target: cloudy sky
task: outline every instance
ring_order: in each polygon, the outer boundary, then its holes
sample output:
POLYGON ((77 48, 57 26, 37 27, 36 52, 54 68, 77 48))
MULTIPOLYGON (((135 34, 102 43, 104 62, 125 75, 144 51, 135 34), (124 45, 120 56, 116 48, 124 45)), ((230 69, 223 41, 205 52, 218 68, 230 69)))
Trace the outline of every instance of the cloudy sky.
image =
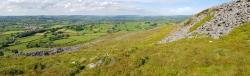
POLYGON ((233 0, 0 0, 0 15, 3 16, 24 15, 187 15, 194 14, 204 9, 221 4, 222 3, 229 2, 233 0))

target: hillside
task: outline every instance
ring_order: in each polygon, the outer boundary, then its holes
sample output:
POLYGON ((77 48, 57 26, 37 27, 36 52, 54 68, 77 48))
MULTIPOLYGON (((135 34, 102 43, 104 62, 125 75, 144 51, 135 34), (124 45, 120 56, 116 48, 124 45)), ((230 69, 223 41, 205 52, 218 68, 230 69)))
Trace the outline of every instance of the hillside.
POLYGON ((145 76, 143 75, 152 76, 160 75, 165 76, 183 76, 204 76, 208 75, 217 76, 250 76, 250 25, 249 19, 250 12, 241 12, 249 8, 250 3, 239 1, 232 1, 234 2, 227 3, 205 10, 189 19, 179 24, 172 24, 144 31, 130 32, 119 32, 100 37, 92 41, 93 42, 103 40, 103 41, 97 43, 84 46, 77 51, 47 56, 39 56, 35 57, 27 56, 10 56, 0 57, 1 62, 0 65, 0 75, 21 75, 28 76, 32 75, 45 76, 86 76, 90 75, 97 76, 145 76), (232 10, 228 11, 226 10, 233 8, 232 10), (236 14, 240 12, 240 15, 236 14))
POLYGON ((224 36, 231 32, 232 30, 233 29, 242 24, 250 21, 250 2, 245 2, 245 0, 237 0, 227 3, 221 4, 221 5, 206 9, 201 12, 197 14, 191 18, 183 22, 179 25, 179 29, 172 34, 168 37, 162 40, 160 43, 163 43, 175 41, 180 39, 188 37, 188 38, 199 37, 212 37, 217 39, 221 37, 222 36, 224 36))

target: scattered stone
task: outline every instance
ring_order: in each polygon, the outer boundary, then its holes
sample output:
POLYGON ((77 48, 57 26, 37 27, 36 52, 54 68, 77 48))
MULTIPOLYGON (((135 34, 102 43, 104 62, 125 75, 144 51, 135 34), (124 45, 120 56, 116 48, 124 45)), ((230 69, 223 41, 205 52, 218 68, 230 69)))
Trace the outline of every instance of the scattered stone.
POLYGON ((96 64, 92 63, 91 62, 88 66, 90 69, 96 67, 96 64))
POLYGON ((80 63, 85 63, 87 60, 84 56, 80 61, 80 63))
POLYGON ((111 55, 110 54, 106 54, 107 57, 111 55))
MULTIPOLYGON (((93 63, 88 64, 88 67, 91 68, 89 69, 94 68, 98 66, 102 66, 104 64, 105 60, 105 58, 110 56, 111 55, 107 54, 106 55, 96 62, 95 64, 93 63)), ((115 58, 112 58, 109 64, 109 66, 113 66, 115 62, 115 58)))
POLYGON ((101 66, 104 62, 105 61, 105 57, 101 58, 100 60, 96 62, 96 66, 101 66))
POLYGON ((113 66, 115 62, 115 58, 112 58, 110 62, 109 66, 113 66))
POLYGON ((76 61, 74 61, 70 63, 75 64, 76 64, 76 61))

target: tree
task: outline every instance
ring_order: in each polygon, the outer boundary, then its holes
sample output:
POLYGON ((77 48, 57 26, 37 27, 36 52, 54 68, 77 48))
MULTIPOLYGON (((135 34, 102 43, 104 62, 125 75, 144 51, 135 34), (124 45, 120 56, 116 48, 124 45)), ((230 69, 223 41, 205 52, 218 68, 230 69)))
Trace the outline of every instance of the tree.
POLYGON ((47 36, 48 35, 44 34, 43 37, 46 38, 47 36))
POLYGON ((17 54, 18 52, 18 50, 12 50, 12 53, 17 54))
POLYGON ((66 38, 69 38, 71 36, 68 34, 66 34, 66 38))
POLYGON ((4 54, 1 50, 0 52, 0 56, 4 56, 4 54))

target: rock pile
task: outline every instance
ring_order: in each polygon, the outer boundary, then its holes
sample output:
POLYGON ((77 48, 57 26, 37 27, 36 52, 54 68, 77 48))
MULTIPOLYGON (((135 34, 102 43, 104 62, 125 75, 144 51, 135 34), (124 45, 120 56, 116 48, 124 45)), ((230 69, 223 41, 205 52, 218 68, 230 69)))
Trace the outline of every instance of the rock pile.
MULTIPOLYGON (((103 57, 95 63, 92 63, 88 64, 88 66, 90 69, 93 68, 100 66, 102 66, 104 63, 106 58, 110 56, 109 55, 108 53, 107 55, 103 57)), ((115 62, 115 58, 112 58, 110 62, 109 61, 109 66, 113 66, 115 62)))
POLYGON ((212 37, 217 39, 221 37, 222 36, 227 35, 233 29, 240 25, 249 21, 250 21, 250 2, 248 2, 241 0, 236 0, 238 1, 234 1, 210 8, 210 10, 216 10, 209 13, 205 13, 199 16, 196 16, 192 17, 193 21, 188 25, 184 27, 182 25, 188 21, 189 20, 187 20, 183 22, 179 25, 179 29, 173 33, 168 37, 159 42, 161 43, 165 43, 175 41, 184 38, 192 38, 196 36, 194 35, 198 33, 207 37, 212 37), (200 26, 195 31, 189 32, 189 29, 193 26, 198 22, 202 20, 206 15, 210 14, 214 15, 214 17, 200 26))

